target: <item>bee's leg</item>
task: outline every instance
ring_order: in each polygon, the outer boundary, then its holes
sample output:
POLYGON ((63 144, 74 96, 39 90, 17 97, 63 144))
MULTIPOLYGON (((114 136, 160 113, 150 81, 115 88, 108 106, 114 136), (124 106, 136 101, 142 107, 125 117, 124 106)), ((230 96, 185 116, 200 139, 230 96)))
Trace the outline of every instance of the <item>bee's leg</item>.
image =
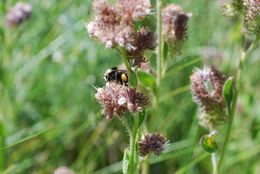
POLYGON ((122 86, 124 84, 122 80, 120 79, 119 81, 122 86))

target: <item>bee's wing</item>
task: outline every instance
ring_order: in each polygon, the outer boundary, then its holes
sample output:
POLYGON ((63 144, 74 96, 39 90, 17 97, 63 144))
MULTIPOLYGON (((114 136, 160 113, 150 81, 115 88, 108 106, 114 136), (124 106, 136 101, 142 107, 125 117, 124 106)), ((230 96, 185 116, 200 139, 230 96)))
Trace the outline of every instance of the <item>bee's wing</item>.
POLYGON ((128 71, 126 70, 117 70, 122 73, 128 74, 128 71))

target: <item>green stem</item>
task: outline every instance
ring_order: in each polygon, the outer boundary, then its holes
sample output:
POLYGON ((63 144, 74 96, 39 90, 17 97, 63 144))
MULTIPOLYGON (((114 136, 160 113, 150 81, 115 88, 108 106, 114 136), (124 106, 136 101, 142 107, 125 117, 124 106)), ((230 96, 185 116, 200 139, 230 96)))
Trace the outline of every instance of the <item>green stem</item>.
POLYGON ((4 15, 6 12, 6 0, 2 0, 2 11, 4 15))
POLYGON ((236 83, 237 83, 235 87, 233 101, 231 107, 228 111, 229 115, 229 120, 227 130, 225 137, 223 146, 220 157, 218 164, 218 169, 220 169, 224 159, 226 149, 229 139, 233 122, 236 109, 237 101, 239 92, 241 85, 242 77, 243 67, 244 61, 246 57, 246 52, 243 50, 241 54, 241 56, 239 62, 239 66, 237 72, 237 78, 236 83))
POLYGON ((134 116, 134 128, 131 134, 130 139, 130 155, 129 166, 129 170, 128 174, 135 174, 137 169, 138 159, 136 145, 137 134, 138 132, 139 120, 138 116, 134 116))
POLYGON ((124 48, 120 47, 119 50, 119 51, 121 54, 122 59, 124 64, 125 64, 126 67, 128 72, 131 73, 132 71, 130 64, 127 57, 126 50, 124 48))
POLYGON ((212 153, 211 156, 211 160, 213 168, 213 170, 212 174, 218 174, 217 162, 216 153, 212 153))
POLYGON ((127 130, 129 134, 130 137, 132 133, 132 130, 128 123, 127 124, 127 119, 126 121, 125 117, 118 116, 118 118, 123 124, 127 130))
POLYGON ((157 56, 157 84, 158 88, 159 88, 162 76, 163 63, 162 54, 162 17, 161 12, 162 14, 161 0, 157 0, 157 30, 158 39, 157 56))
POLYGON ((125 49, 121 47, 120 49, 119 47, 119 51, 121 54, 122 59, 127 69, 129 78, 129 82, 131 86, 135 88, 137 87, 137 83, 138 83, 136 75, 132 69, 127 56, 126 51, 125 49))
POLYGON ((149 172, 149 168, 148 157, 145 157, 143 161, 142 168, 142 174, 148 174, 149 172))

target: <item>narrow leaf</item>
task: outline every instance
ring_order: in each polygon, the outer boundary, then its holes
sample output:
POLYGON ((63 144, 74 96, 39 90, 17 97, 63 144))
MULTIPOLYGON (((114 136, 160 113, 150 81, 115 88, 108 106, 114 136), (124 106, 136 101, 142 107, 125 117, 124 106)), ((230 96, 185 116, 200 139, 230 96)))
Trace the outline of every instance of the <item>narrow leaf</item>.
POLYGON ((140 128, 145 118, 145 111, 141 112, 140 111, 138 118, 139 118, 139 122, 137 123, 139 123, 138 128, 140 128))
POLYGON ((230 109, 233 98, 234 92, 233 84, 233 80, 234 79, 230 78, 228 79, 227 79, 224 85, 223 90, 223 96, 228 108, 229 109, 230 109))
POLYGON ((168 51, 168 44, 165 42, 164 41, 163 48, 163 57, 165 61, 167 59, 168 51))
POLYGON ((124 155, 122 165, 122 170, 123 174, 127 174, 128 170, 129 162, 128 150, 126 148, 124 151, 124 155))
POLYGON ((156 82, 155 77, 150 74, 143 71, 137 71, 137 75, 139 80, 144 86, 153 90, 154 89, 155 89, 156 82))
POLYGON ((137 85, 137 77, 135 73, 133 72, 132 71, 129 75, 129 82, 131 86, 135 88, 137 85))

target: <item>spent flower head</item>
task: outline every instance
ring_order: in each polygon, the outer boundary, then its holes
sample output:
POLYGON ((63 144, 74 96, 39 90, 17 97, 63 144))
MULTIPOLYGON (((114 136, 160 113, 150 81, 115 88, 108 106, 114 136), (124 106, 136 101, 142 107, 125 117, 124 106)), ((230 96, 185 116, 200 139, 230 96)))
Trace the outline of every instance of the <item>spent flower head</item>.
POLYGON ((129 60, 130 58, 131 65, 134 66, 140 66, 142 62, 146 62, 147 61, 144 55, 145 50, 153 50, 156 48, 157 44, 157 37, 156 33, 152 32, 149 28, 146 28, 142 27, 141 29, 137 31, 133 40, 131 43, 131 49, 128 49, 127 54, 129 60))
POLYGON ((16 3, 14 7, 10 9, 7 15, 7 19, 6 22, 9 27, 17 26, 24 22, 25 21, 31 16, 32 6, 30 4, 26 3, 19 2, 17 3, 16 3))
POLYGON ((167 142, 166 137, 158 133, 154 133, 146 135, 145 135, 139 143, 139 152, 140 156, 144 156, 143 157, 151 153, 153 153, 158 156, 159 156, 164 149, 165 149, 167 142))
POLYGON ((141 92, 137 92, 136 89, 130 88, 126 88, 124 93, 123 94, 127 103, 127 107, 129 111, 135 113, 135 112, 139 112, 143 111, 144 108, 150 104, 149 98, 143 93, 141 92))
POLYGON ((223 87, 225 83, 226 79, 227 78, 220 73, 220 72, 213 68, 204 67, 203 69, 196 69, 193 73, 190 78, 191 82, 191 88, 193 96, 194 101, 200 106, 200 115, 199 119, 201 126, 205 127, 206 128, 213 128, 217 126, 218 125, 222 124, 227 120, 226 107, 222 93, 223 87))
POLYGON ((180 47, 183 42, 187 37, 187 32, 188 26, 187 28, 189 17, 192 15, 184 12, 183 12, 180 6, 175 4, 169 4, 162 10, 163 26, 163 36, 166 41, 171 45, 176 48, 176 51, 179 51, 180 47))

